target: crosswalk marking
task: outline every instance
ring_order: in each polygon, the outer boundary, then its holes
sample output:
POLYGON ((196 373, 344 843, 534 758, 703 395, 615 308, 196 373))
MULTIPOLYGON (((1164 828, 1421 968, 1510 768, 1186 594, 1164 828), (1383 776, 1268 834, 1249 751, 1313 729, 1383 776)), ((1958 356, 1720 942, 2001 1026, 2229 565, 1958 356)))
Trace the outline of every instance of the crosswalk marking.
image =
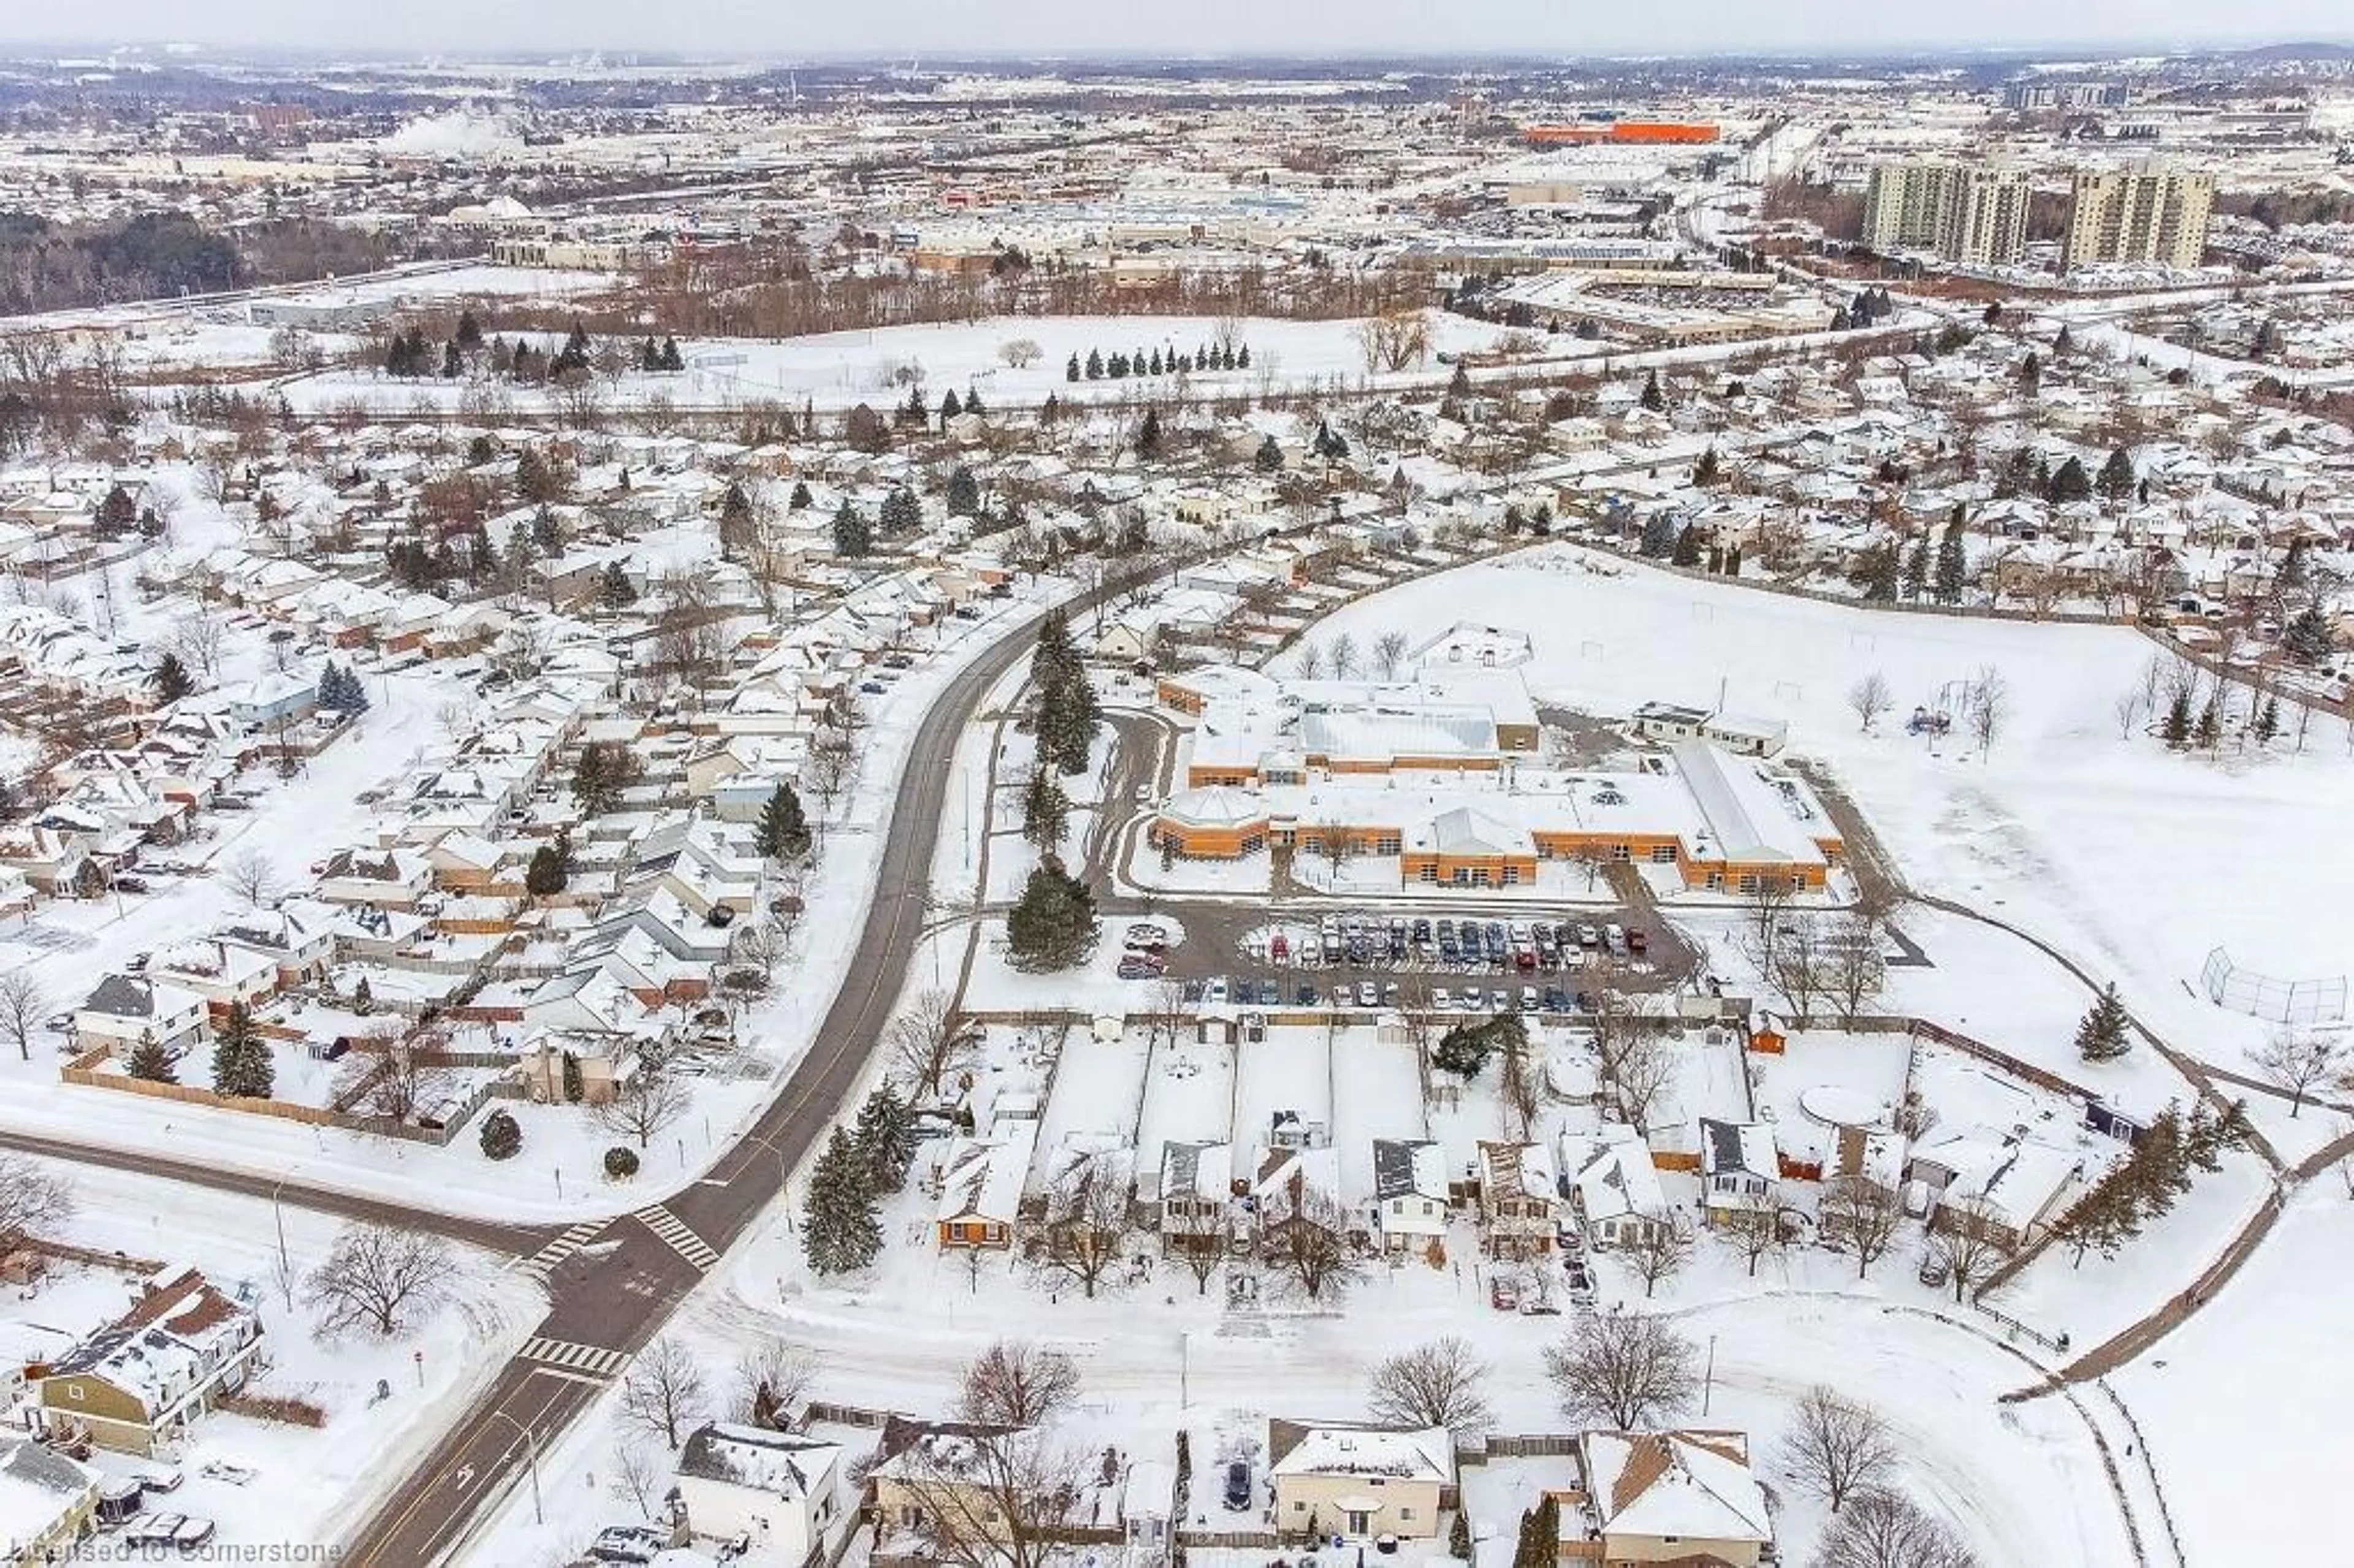
POLYGON ((618 1351, 535 1336, 517 1352, 522 1359, 545 1363, 550 1367, 604 1379, 615 1377, 629 1364, 630 1355, 618 1351))
POLYGON ((532 1375, 575 1383, 596 1388, 602 1388, 609 1385, 611 1379, 581 1373, 542 1363, 534 1365, 531 1370, 532 1375))
POLYGON ((719 1255, 660 1203, 635 1212, 634 1216, 699 1271, 708 1271, 718 1260, 719 1255))
POLYGON ((590 1221, 575 1224, 528 1259, 513 1265, 516 1271, 544 1282, 556 1266, 571 1255, 578 1251, 604 1227, 605 1221, 590 1221))

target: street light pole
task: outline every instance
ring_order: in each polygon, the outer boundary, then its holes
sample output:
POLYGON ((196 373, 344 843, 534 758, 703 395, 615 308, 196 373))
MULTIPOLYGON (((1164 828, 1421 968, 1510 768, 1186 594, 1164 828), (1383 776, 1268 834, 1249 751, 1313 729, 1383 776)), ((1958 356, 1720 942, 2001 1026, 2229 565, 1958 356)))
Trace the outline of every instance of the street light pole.
POLYGON ((1708 1339, 1706 1366, 1704 1383, 1702 1416, 1708 1416, 1712 1397, 1713 1365, 1716 1336, 1712 1334, 1708 1339))
POLYGON ((536 1440, 534 1429, 503 1411, 493 1410, 491 1415, 514 1427, 522 1434, 525 1443, 527 1468, 531 1485, 535 1525, 545 1523, 539 1477, 536 1462, 536 1440))

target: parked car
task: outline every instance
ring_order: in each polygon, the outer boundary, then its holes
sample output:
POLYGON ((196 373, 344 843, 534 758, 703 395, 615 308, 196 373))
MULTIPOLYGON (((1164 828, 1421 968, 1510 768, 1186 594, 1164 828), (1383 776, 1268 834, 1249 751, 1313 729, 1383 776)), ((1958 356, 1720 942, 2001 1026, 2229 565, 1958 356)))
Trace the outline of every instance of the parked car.
POLYGON ((1918 1282, 1932 1288, 1941 1288, 1948 1283, 1950 1277, 1949 1266, 1945 1258, 1934 1253, 1925 1256, 1917 1274, 1918 1282))
POLYGON ((1201 1001, 1206 1005, 1225 1005, 1229 1000, 1228 984, 1224 976, 1209 980, 1205 984, 1201 1001))
POLYGON ((1632 927, 1628 930, 1626 940, 1631 952, 1638 955, 1645 954, 1648 949, 1648 934, 1645 929, 1638 927, 1632 927))
POLYGON ((1519 1304, 1518 1287, 1511 1281, 1501 1277, 1491 1277, 1490 1289, 1491 1308, 1496 1311, 1510 1312, 1517 1310, 1519 1304))
POLYGON ((1596 1298, 1596 1289, 1590 1273, 1581 1262, 1572 1259, 1566 1262, 1567 1281, 1565 1294, 1574 1305, 1591 1306, 1596 1298))
POLYGON ((154 1551, 173 1545, 175 1531, 186 1521, 186 1516, 176 1513, 143 1513, 133 1518, 123 1529, 120 1541, 123 1547, 154 1551))
POLYGON ((1361 1008, 1371 1008, 1378 1004, 1379 995, 1377 988, 1373 981, 1360 981, 1355 988, 1356 1004, 1361 1008))
POLYGON ((861 683, 858 689, 864 694, 879 695, 886 693, 887 688, 878 681, 869 680, 861 683))
POLYGON ((595 1563, 622 1565, 626 1568, 642 1568, 669 1549, 668 1535, 643 1525, 613 1525, 601 1530, 591 1542, 587 1553, 588 1559, 595 1563))
POLYGON ((1601 938, 1599 929, 1592 924, 1581 923, 1576 929, 1577 941, 1581 948, 1593 948, 1599 945, 1601 938))
POLYGON ((1311 983, 1302 982, 1298 985, 1295 994, 1295 1005, 1303 1008, 1311 1008, 1319 1005, 1320 998, 1317 988, 1311 983))
POLYGON ((148 891, 148 885, 144 879, 134 874, 121 874, 112 877, 111 885, 113 891, 121 893, 143 894, 148 891))
POLYGON ((1131 953, 1123 956, 1118 968, 1118 978, 1124 980, 1149 980, 1161 978, 1165 972, 1165 963, 1147 954, 1131 953))
POLYGON ((1246 1511, 1252 1506, 1253 1493, 1251 1468, 1248 1461, 1237 1459, 1229 1463, 1226 1472, 1223 1499, 1225 1506, 1229 1511, 1246 1511))

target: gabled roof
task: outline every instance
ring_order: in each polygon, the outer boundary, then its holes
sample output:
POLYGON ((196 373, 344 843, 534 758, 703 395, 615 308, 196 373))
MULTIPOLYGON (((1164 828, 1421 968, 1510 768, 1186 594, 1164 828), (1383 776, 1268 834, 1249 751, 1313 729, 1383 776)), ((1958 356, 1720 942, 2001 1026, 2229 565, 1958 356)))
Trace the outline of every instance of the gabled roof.
POLYGON ((819 1439, 744 1425, 707 1423, 691 1434, 683 1447, 677 1471, 682 1476, 740 1486, 784 1499, 805 1500, 820 1494, 838 1470, 843 1454, 839 1445, 819 1439))
POLYGON ((1722 1431, 1674 1431, 1656 1434, 1592 1432, 1583 1439, 1588 1489, 1597 1519, 1606 1535, 1653 1540, 1771 1542, 1772 1534, 1764 1494, 1749 1467, 1745 1435, 1722 1431))
POLYGON ((1411 1431, 1346 1424, 1305 1425, 1278 1419, 1269 1423, 1269 1451, 1274 1476, 1362 1477, 1451 1483, 1455 1473, 1452 1438, 1445 1426, 1411 1431))

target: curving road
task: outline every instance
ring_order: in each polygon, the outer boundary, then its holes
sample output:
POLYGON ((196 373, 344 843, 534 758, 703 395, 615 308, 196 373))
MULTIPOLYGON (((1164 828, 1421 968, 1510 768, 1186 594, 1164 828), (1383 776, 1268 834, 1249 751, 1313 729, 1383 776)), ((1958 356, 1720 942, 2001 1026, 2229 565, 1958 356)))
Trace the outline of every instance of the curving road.
POLYGON ((1033 615, 948 685, 923 718, 904 764, 866 921, 841 988, 806 1054, 763 1112, 697 1182, 632 1214, 574 1227, 540 1252, 552 1305, 522 1352, 502 1368, 450 1433, 351 1536, 344 1561, 353 1565, 416 1568, 444 1562, 461 1548, 482 1514, 514 1485, 535 1446, 543 1449, 614 1381, 628 1358, 655 1336, 684 1297, 783 1190, 790 1170, 820 1140, 864 1074, 898 997, 925 924, 930 871, 959 734, 988 690, 1027 652, 1038 618, 1033 615))

